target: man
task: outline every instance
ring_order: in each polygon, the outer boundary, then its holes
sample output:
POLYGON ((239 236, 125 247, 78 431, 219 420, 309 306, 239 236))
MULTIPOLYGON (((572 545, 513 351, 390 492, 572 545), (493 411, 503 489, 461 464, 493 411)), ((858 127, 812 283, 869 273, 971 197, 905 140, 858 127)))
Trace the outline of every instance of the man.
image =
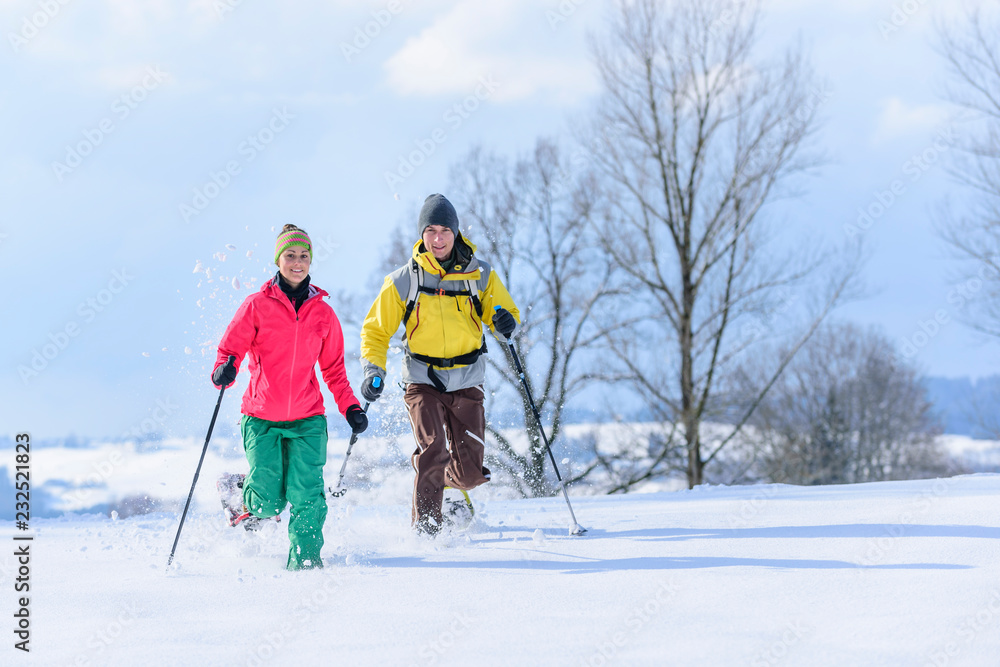
POLYGON ((489 481, 489 471, 482 466, 485 446, 484 383, 486 344, 483 325, 492 327, 497 336, 510 337, 519 324, 519 312, 503 284, 488 264, 475 256, 475 246, 461 235, 456 210, 442 194, 427 196, 418 219, 418 240, 413 247, 411 260, 387 277, 361 328, 361 354, 365 377, 361 392, 369 403, 379 399, 384 383, 388 343, 402 321, 405 327, 402 378, 406 387, 404 396, 417 446, 411 460, 416 473, 412 511, 412 523, 417 532, 433 536, 441 529, 444 486, 467 491, 489 481))

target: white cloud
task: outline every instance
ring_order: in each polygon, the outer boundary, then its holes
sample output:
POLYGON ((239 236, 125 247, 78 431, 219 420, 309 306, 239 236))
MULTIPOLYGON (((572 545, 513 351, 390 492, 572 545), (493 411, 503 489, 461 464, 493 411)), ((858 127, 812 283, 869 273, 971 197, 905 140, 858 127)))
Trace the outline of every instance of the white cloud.
POLYGON ((580 50, 560 48, 575 30, 582 33, 587 26, 583 9, 566 19, 555 32, 547 17, 545 5, 532 0, 497 0, 487 3, 476 0, 461 0, 419 34, 408 40, 384 65, 389 85, 400 95, 436 95, 469 94, 476 86, 481 77, 491 77, 501 84, 493 99, 499 101, 516 100, 539 93, 551 94, 560 99, 571 99, 596 91, 596 79, 588 60, 580 57, 580 50), (566 51, 572 51, 575 57, 566 57, 566 51))
POLYGON ((946 121, 949 116, 948 108, 942 104, 929 104, 913 106, 908 105, 898 97, 890 97, 881 102, 882 109, 877 122, 874 139, 877 144, 913 134, 922 134, 934 129, 946 121))

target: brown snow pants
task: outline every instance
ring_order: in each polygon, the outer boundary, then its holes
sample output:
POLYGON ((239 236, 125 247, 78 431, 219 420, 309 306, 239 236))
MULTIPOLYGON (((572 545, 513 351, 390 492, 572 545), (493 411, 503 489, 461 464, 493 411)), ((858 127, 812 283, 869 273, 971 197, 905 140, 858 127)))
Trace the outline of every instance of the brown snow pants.
POLYGON ((407 386, 404 396, 417 446, 411 458, 416 474, 413 497, 412 522, 433 520, 436 525, 441 525, 444 486, 468 491, 488 481, 483 473, 485 418, 483 403, 484 395, 482 387, 473 387, 452 392, 440 392, 431 385, 412 383, 407 386))

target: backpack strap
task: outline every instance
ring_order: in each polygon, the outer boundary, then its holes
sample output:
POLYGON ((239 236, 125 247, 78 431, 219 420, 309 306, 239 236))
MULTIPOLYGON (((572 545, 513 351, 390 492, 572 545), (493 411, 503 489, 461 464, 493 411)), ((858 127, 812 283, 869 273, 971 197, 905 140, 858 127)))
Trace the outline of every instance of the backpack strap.
POLYGON ((405 309, 402 321, 404 328, 415 306, 418 293, 425 293, 439 295, 458 296, 469 296, 481 322, 483 313, 483 308, 478 295, 478 281, 470 280, 464 280, 466 289, 453 291, 441 289, 431 289, 423 285, 424 272, 414 259, 409 263, 410 275, 409 285, 405 309))
POLYGON ((482 322, 483 308, 478 296, 478 290, 477 281, 469 280, 465 280, 466 286, 477 314, 482 322))
POLYGON ((404 315, 402 321, 404 328, 415 306, 418 291, 423 281, 423 270, 419 266, 416 261, 411 259, 409 267, 410 271, 408 293, 404 315))

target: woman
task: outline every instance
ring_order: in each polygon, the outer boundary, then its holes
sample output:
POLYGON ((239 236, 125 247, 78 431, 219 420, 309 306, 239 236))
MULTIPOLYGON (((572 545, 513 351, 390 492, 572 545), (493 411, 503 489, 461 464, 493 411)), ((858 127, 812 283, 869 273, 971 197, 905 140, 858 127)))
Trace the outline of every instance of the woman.
POLYGON ((328 512, 324 492, 323 467, 327 458, 327 426, 323 399, 314 369, 318 360, 325 381, 354 433, 362 433, 369 423, 346 377, 342 328, 332 308, 323 299, 328 293, 310 284, 311 241, 306 233, 293 225, 285 225, 276 242, 275 257, 278 273, 242 304, 221 339, 212 379, 216 387, 232 386, 243 358, 249 353, 250 384, 242 400, 241 432, 250 470, 242 484, 243 513, 233 518, 232 524, 275 517, 290 503, 288 570, 321 567, 322 529, 328 512), (226 362, 230 355, 236 358, 233 366, 226 362))

